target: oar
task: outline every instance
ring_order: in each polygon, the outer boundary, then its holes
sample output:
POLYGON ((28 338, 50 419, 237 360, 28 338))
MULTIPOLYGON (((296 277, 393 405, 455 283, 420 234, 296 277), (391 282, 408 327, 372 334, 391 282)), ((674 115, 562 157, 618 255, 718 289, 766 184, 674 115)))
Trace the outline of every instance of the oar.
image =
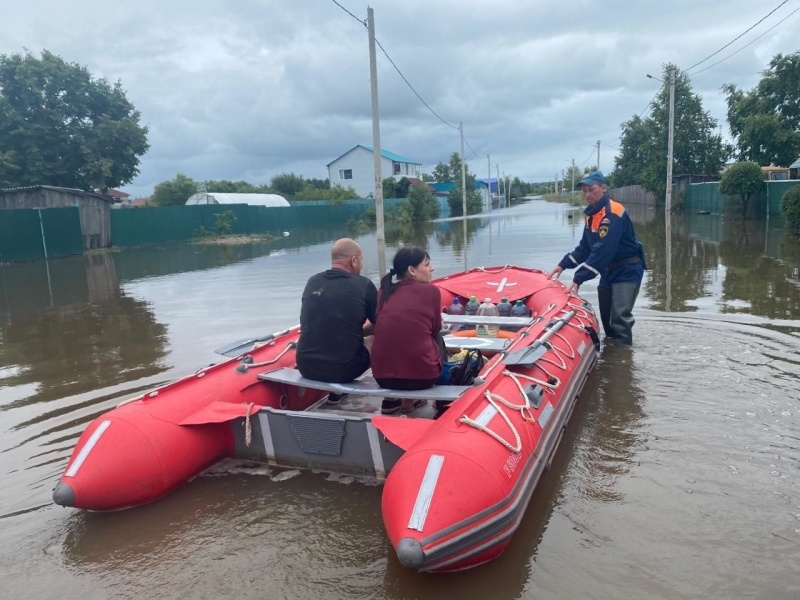
POLYGON ((252 348, 253 344, 266 342, 299 328, 299 324, 286 330, 275 333, 257 337, 247 338, 235 341, 214 350, 215 353, 225 356, 231 357, 235 357, 252 348))

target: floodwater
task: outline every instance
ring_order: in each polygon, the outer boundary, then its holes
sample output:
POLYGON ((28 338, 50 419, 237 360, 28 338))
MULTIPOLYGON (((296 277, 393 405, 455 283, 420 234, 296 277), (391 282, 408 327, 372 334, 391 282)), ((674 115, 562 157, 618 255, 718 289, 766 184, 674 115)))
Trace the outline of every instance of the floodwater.
MULTIPOLYGON (((296 231, 269 244, 224 248, 184 244, 1 266, 0 279, 0 597, 17 599, 194 598, 278 599, 404 598, 800 598, 800 241, 787 235, 778 221, 724 222, 718 215, 676 215, 668 226, 649 211, 630 207, 650 263, 637 305, 634 350, 605 346, 551 469, 544 474, 510 547, 494 562, 460 574, 412 574, 398 563, 385 536, 380 515, 381 486, 320 473, 284 471, 225 462, 157 503, 117 513, 90 513, 53 506, 50 496, 78 437, 90 420, 130 396, 219 360, 212 349, 236 339, 286 328, 298 321, 300 293, 308 275, 327 266, 330 243, 348 230, 296 231)), ((517 264, 549 269, 577 242, 583 225, 579 209, 537 200, 467 220, 442 221, 415 229, 386 231, 389 257, 401 243, 428 246, 438 277, 477 265, 517 264)), ((377 277, 374 233, 357 236, 366 253, 365 274, 377 277)), ((596 302, 596 284, 587 282, 581 292, 596 302)))

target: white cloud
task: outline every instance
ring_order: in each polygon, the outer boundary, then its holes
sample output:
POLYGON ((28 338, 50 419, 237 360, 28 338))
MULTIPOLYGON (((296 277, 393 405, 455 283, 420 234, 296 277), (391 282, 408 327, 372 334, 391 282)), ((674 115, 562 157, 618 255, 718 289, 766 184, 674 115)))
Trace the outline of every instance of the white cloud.
MULTIPOLYGON (((329 0, 247 0, 234 2, 142 1, 124 4, 87 0, 77 4, 41 0, 12 6, 6 1, 0 53, 48 50, 122 85, 150 129, 150 151, 142 159, 140 176, 124 189, 137 195, 149 194, 155 184, 183 172, 197 179, 241 179, 263 184, 276 174, 290 170, 308 177, 326 177, 325 165, 355 144, 372 144, 367 32, 363 26, 329 0)), ((595 163, 594 143, 601 139, 601 168, 611 170, 622 122, 641 112, 659 87, 644 74, 660 76, 663 63, 672 62, 686 68, 722 47, 765 15, 772 7, 748 1, 710 2, 536 1, 430 0, 424 3, 381 3, 375 7, 377 38, 428 105, 450 125, 463 121, 469 147, 466 155, 474 172, 485 174, 487 152, 504 172, 531 181, 550 179, 573 159, 579 164, 595 163)), ((459 149, 458 132, 437 119, 415 96, 379 49, 378 54, 382 146, 431 166, 459 149)), ((795 9, 786 5, 744 37, 696 69, 691 81, 705 106, 727 131, 722 83, 752 88, 774 54, 799 50, 792 36, 800 23, 800 12, 732 58, 704 72, 698 71, 746 45, 795 9)), ((365 19, 367 4, 364 0, 339 0, 353 14, 365 19)))

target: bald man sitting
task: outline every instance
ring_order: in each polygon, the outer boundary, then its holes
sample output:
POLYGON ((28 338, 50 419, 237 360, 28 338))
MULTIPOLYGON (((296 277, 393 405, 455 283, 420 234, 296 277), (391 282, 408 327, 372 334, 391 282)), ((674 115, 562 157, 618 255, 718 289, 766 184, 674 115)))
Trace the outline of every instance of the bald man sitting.
MULTIPOLYGON (((369 347, 371 343, 377 303, 377 290, 375 284, 369 279, 360 275, 363 265, 363 255, 361 247, 352 239, 344 238, 336 241, 331 248, 331 269, 314 275, 309 279, 303 292, 300 319, 301 333, 296 354, 298 371, 306 378, 333 383, 344 383, 354 380, 366 371, 370 365, 369 347)), ((342 398, 335 394, 330 394, 328 404, 338 404, 342 398)))

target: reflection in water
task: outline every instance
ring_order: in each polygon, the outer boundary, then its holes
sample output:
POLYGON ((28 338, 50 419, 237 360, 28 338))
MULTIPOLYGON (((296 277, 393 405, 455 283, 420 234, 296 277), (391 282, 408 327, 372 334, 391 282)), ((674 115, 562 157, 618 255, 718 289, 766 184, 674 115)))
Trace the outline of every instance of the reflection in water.
POLYGON ((797 275, 800 268, 800 241, 782 228, 767 229, 764 221, 744 220, 725 220, 719 215, 682 215, 673 217, 670 253, 667 261, 666 226, 663 217, 644 224, 637 224, 637 233, 645 247, 648 269, 644 289, 653 309, 678 312, 696 311, 701 307, 726 313, 746 313, 769 318, 800 319, 800 296, 798 292, 797 275), (714 298, 716 306, 708 308, 706 298, 714 298))
POLYGON ((641 405, 644 395, 635 377, 634 354, 630 348, 610 346, 604 347, 597 366, 601 379, 581 433, 582 458, 581 469, 582 477, 577 478, 575 484, 587 499, 604 502, 622 502, 624 498, 616 483, 629 472, 638 449, 644 442, 646 438, 642 423, 645 416, 641 405))

